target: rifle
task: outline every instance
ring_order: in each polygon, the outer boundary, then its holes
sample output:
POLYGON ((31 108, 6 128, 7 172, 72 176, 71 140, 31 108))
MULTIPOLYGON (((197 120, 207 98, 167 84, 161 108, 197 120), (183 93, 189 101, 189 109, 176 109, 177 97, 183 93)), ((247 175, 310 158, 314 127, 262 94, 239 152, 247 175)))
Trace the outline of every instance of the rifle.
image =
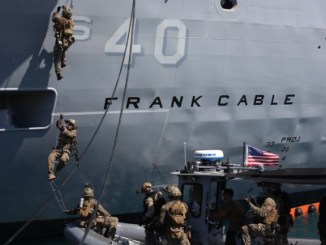
POLYGON ((79 166, 79 158, 78 154, 77 141, 75 140, 73 144, 75 159, 75 161, 78 168, 79 166))
MULTIPOLYGON (((54 149, 58 149, 57 147, 59 146, 61 141, 64 127, 63 116, 63 114, 60 114, 60 117, 58 121, 57 119, 56 126, 59 130, 57 141, 57 143, 56 147, 52 148, 54 149)), ((63 151, 62 147, 60 150, 63 151)))

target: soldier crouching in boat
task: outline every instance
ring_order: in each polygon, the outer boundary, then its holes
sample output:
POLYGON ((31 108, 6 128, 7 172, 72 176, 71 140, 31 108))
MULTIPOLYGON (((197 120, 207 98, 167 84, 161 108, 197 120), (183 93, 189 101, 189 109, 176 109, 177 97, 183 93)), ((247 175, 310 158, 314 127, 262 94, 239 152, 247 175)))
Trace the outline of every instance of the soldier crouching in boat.
POLYGON ((251 202, 249 198, 245 198, 249 205, 251 210, 258 216, 262 219, 261 222, 242 226, 241 230, 242 236, 242 240, 245 245, 251 245, 251 236, 259 236, 264 238, 264 244, 275 244, 275 240, 270 242, 270 238, 274 239, 276 231, 278 218, 279 216, 276 207, 275 201, 271 198, 266 198, 261 208, 257 207, 251 202))
POLYGON ((104 237, 105 237, 111 240, 114 240, 118 223, 118 218, 110 215, 103 207, 94 197, 94 190, 87 185, 83 191, 83 198, 80 204, 73 209, 63 211, 67 214, 79 214, 80 216, 79 222, 79 226, 84 228, 88 227, 88 226, 91 221, 91 229, 100 234, 101 234, 105 228, 104 237), (94 220, 92 220, 92 215, 97 205, 97 212, 94 220))

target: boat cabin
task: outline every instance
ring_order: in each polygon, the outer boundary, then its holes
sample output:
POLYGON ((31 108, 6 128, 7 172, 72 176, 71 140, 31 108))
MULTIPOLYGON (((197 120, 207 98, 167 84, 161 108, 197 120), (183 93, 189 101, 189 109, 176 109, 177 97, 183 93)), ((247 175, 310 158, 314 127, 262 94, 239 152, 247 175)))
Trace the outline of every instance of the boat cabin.
POLYGON ((215 223, 209 219, 211 213, 220 211, 223 207, 222 195, 226 185, 227 174, 230 170, 229 165, 221 162, 223 158, 223 152, 219 150, 203 150, 194 152, 194 162, 188 163, 184 170, 172 172, 172 174, 178 176, 178 185, 183 194, 182 199, 189 206, 189 215, 187 221, 191 226, 193 244, 199 244, 203 245, 214 244, 224 244, 223 240, 224 228, 223 223, 215 223))

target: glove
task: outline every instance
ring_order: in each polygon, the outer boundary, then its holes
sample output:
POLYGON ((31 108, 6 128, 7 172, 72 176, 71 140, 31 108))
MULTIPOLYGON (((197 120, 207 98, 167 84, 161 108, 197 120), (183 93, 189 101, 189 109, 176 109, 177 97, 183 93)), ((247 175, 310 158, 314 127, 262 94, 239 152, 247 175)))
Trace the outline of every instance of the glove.
POLYGON ((277 225, 277 223, 276 222, 272 222, 270 226, 271 226, 271 230, 274 231, 276 229, 277 225))
POLYGON ((151 220, 149 217, 144 216, 144 217, 141 218, 139 224, 140 226, 149 224, 151 220))
POLYGON ((243 198, 246 202, 250 203, 250 197, 245 197, 243 198))
POLYGON ((143 225, 143 221, 144 220, 140 219, 138 224, 140 225, 138 226, 142 226, 143 225))

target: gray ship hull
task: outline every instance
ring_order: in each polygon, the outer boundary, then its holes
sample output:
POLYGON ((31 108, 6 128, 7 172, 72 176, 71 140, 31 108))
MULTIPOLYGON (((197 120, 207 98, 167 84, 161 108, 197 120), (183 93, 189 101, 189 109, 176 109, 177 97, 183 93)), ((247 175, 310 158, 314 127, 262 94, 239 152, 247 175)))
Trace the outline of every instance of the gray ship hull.
MULTIPOLYGON (((124 65, 116 93, 112 96, 122 61, 131 10, 132 1, 111 0, 79 1, 67 2, 73 5, 76 41, 67 52, 68 65, 63 70, 64 79, 57 82, 53 67, 53 48, 55 40, 50 16, 64 1, 42 1, 2 0, 0 4, 0 140, 2 204, 0 223, 23 222, 32 218, 53 193, 47 177, 47 157, 51 149, 55 145, 58 132, 54 124, 60 114, 78 121, 78 142, 81 158, 80 165, 61 190, 66 207, 72 207, 78 202, 84 182, 91 182, 99 194, 109 169, 109 180, 105 188, 103 204, 112 214, 124 214, 142 211, 142 195, 135 195, 135 189, 146 179, 157 185, 177 182, 169 173, 181 167, 184 162, 184 141, 187 148, 187 159, 191 159, 193 151, 199 149, 222 149, 231 162, 240 164, 243 160, 242 141, 280 155, 282 168, 303 168, 324 167, 326 155, 326 132, 325 128, 326 100, 325 92, 326 28, 326 1, 249 1, 237 0, 237 5, 232 9, 223 9, 219 0, 155 1, 137 0, 135 14, 135 29, 126 98, 121 107, 128 66, 124 65), (92 144, 87 148, 111 98, 112 104, 92 144), (111 168, 109 163, 122 107, 123 113, 111 168)), ((65 217, 54 197, 51 202, 35 219, 39 221, 61 219, 65 217)), ((75 165, 72 158, 55 182, 60 185, 75 165)))

